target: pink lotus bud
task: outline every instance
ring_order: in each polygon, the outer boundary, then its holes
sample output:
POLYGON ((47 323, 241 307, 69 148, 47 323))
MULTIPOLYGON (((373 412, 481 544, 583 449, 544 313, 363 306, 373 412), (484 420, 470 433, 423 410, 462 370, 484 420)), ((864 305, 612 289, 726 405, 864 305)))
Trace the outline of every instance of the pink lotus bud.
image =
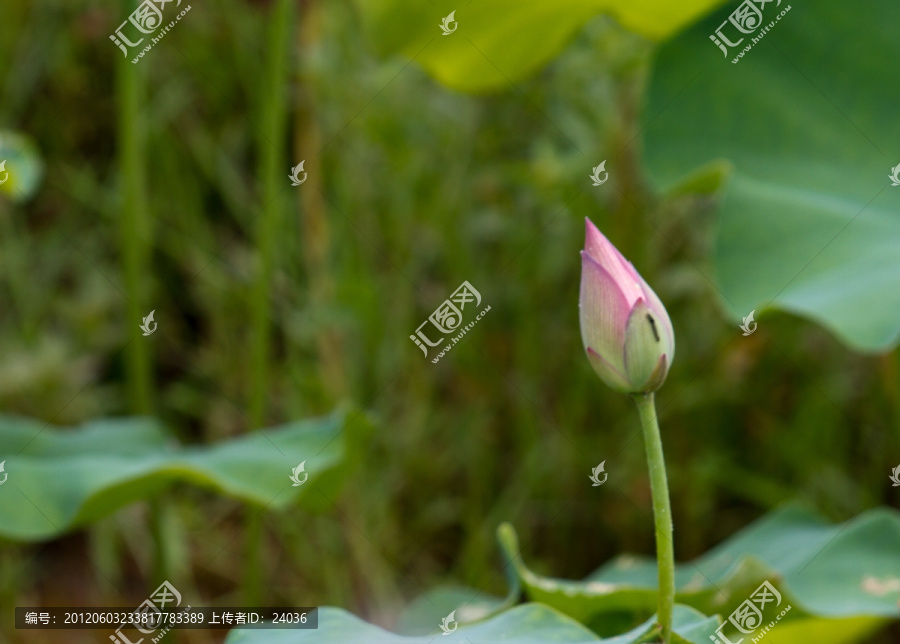
POLYGON ((674 335, 671 322, 665 308, 655 293, 632 266, 590 220, 586 220, 586 239, 582 257, 582 276, 579 307, 582 339, 589 359, 596 372, 609 386, 618 391, 631 394, 644 394, 657 391, 665 380, 674 355, 674 335))

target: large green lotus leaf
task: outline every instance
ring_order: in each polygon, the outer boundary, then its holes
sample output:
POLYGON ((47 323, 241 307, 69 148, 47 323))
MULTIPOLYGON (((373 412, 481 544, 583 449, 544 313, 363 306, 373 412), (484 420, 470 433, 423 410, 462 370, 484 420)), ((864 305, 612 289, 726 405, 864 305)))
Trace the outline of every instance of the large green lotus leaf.
MULTIPOLYGON (((319 609, 319 629, 301 630, 261 630, 239 629, 231 630, 225 644, 341 644, 356 643, 367 644, 434 644, 437 636, 442 644, 485 644, 499 642, 511 644, 545 644, 549 642, 623 644, 636 644, 654 641, 659 628, 651 620, 627 633, 610 639, 602 639, 579 623, 549 607, 539 604, 528 604, 515 607, 478 624, 459 626, 448 635, 403 636, 386 631, 365 622, 342 610, 328 607, 319 609)), ((717 619, 706 617, 687 607, 676 605, 673 624, 676 635, 672 640, 677 644, 708 644, 708 640, 700 638, 699 634, 716 628, 717 619)))
POLYGON ((430 590, 413 601, 402 613, 396 626, 397 632, 404 635, 419 635, 440 632, 437 626, 443 618, 453 612, 455 620, 460 624, 464 624, 479 621, 508 609, 517 602, 520 592, 517 575, 513 581, 518 592, 512 592, 505 598, 488 594, 471 587, 459 586, 441 586, 430 590))
POLYGON ((685 0, 681 2, 653 0, 560 0, 551 3, 541 0, 482 0, 465 4, 443 0, 432 2, 412 2, 408 0, 357 0, 372 38, 381 53, 401 52, 414 59, 441 83, 455 89, 477 92, 506 87, 532 73, 555 56, 587 20, 600 13, 612 13, 625 27, 657 40, 674 33, 721 2, 721 0, 685 0), (457 29, 445 37, 439 24, 453 11, 457 29))
MULTIPOLYGON (((734 2, 657 49, 645 114, 644 154, 652 181, 662 190, 676 188, 701 167, 728 162, 733 170, 722 200, 714 253, 716 278, 727 310, 737 320, 754 309, 779 308, 816 320, 856 350, 879 351, 897 344, 900 332, 900 190, 888 177, 900 161, 900 121, 894 116, 900 101, 900 83, 894 82, 900 47, 896 26, 900 21, 900 4, 875 0, 846 3, 815 0, 793 3, 785 0, 765 4, 762 29, 775 22, 755 46, 748 36, 726 56, 709 38, 739 5, 734 2), (735 64, 735 53, 752 46, 735 64)), ((722 33, 734 43, 738 39, 730 22, 722 33)))
MULTIPOLYGON (((782 595, 782 606, 789 604, 793 607, 778 625, 779 629, 804 634, 803 640, 827 644, 851 642, 883 625, 886 621, 900 617, 897 588, 900 583, 900 513, 886 509, 874 509, 844 524, 829 525, 817 517, 796 508, 786 508, 761 519, 695 561, 677 566, 676 575, 677 601, 707 613, 729 615, 765 581, 771 582, 782 595)), ((620 556, 581 582, 549 578, 535 574, 523 562, 512 527, 505 525, 500 527, 501 543, 517 567, 526 595, 595 628, 610 613, 650 614, 656 606, 656 565, 651 559, 629 556, 620 556)))
POLYGON ((21 134, 6 130, 0 130, 0 183, 0 195, 4 195, 13 201, 21 202, 26 200, 32 196, 36 190, 43 173, 43 163, 35 145, 29 138, 21 134))
POLYGON ((31 420, 5 416, 0 417, 0 462, 3 466, 0 489, 0 537, 23 541, 45 540, 106 515, 131 502, 157 494, 173 482, 188 482, 271 510, 286 507, 311 487, 311 482, 334 481, 334 474, 343 454, 342 414, 302 421, 260 431, 208 447, 180 447, 156 422, 145 419, 96 420, 74 429, 64 430, 31 420), (302 461, 308 478, 303 485, 294 486, 289 475, 302 461))

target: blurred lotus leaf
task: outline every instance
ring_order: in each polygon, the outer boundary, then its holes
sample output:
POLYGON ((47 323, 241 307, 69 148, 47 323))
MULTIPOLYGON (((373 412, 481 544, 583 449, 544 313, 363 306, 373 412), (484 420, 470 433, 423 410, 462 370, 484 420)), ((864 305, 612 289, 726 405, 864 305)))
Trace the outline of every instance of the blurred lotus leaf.
POLYGON ((27 136, 7 130, 0 130, 0 194, 15 202, 24 202, 33 196, 41 179, 43 172, 43 163, 35 145, 27 136))
POLYGON ((657 49, 644 120, 644 157, 658 190, 677 189, 703 169, 727 161, 733 169, 722 200, 714 253, 715 275, 722 302, 736 322, 753 310, 777 308, 812 318, 858 351, 884 351, 900 341, 900 218, 900 190, 890 178, 900 161, 900 122, 892 116, 900 100, 900 83, 890 82, 900 50, 894 27, 900 20, 900 4, 863 0, 857 3, 809 2, 791 9, 788 2, 766 4, 761 31, 749 34, 738 46, 722 50, 709 40, 734 8, 723 9, 657 49))
POLYGON ((680 2, 653 0, 562 0, 550 3, 539 0, 484 0, 463 5, 445 0, 429 3, 413 3, 403 0, 357 0, 371 37, 381 54, 402 53, 412 58, 441 83, 451 88, 464 91, 481 92, 504 88, 525 78, 557 55, 579 29, 591 18, 602 13, 611 14, 627 28, 652 39, 661 39, 671 35, 719 4, 722 0, 687 0, 680 2), (455 11, 450 26, 454 31, 444 37, 441 27, 443 20, 455 11))
POLYGON ((238 437, 207 447, 186 447, 177 444, 156 421, 141 418, 94 420, 72 430, 52 428, 34 420, 5 416, 0 418, 0 458, 4 458, 7 480, 0 487, 0 537, 22 541, 46 540, 107 515, 127 504, 158 494, 173 483, 190 483, 242 501, 277 510, 292 504, 315 485, 337 486, 336 469, 344 454, 343 413, 320 418, 300 421, 238 437), (305 460, 308 479, 303 486, 293 486, 290 477, 293 467, 305 460))
MULTIPOLYGON (((440 638, 440 644, 502 642, 510 644, 544 644, 548 642, 557 642, 573 644, 637 644, 655 641, 660 629, 651 619, 631 631, 610 639, 603 639, 580 624, 551 608, 540 604, 526 604, 509 610, 477 624, 466 626, 451 626, 451 632, 440 638)), ((370 644, 434 644, 436 634, 411 637, 394 634, 367 623, 340 609, 320 608, 318 628, 314 630, 231 630, 225 644, 341 644, 355 642, 370 644)), ((705 634, 714 630, 718 623, 716 618, 707 618, 688 607, 676 606, 673 620, 675 633, 672 640, 673 644, 708 644, 705 634)))

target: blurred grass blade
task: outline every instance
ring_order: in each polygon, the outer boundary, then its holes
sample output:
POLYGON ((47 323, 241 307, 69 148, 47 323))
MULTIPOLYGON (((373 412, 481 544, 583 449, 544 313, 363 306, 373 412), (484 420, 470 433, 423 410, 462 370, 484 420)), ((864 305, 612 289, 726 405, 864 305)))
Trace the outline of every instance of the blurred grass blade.
POLYGON ((249 410, 250 420, 254 427, 260 427, 264 423, 269 392, 269 367, 271 347, 271 289, 282 219, 280 195, 287 185, 288 169, 279 165, 283 159, 284 145, 283 140, 287 122, 287 103, 285 99, 288 41, 291 30, 291 0, 278 0, 269 22, 267 57, 261 84, 261 125, 257 133, 256 148, 259 159, 262 211, 256 219, 256 249, 259 265, 249 304, 248 316, 251 322, 251 340, 250 373, 251 395, 249 410))
MULTIPOLYGON (((250 393, 249 416, 253 429, 265 424, 269 394, 271 351, 271 292, 281 226, 281 202, 279 197, 284 187, 287 172, 278 168, 283 159, 284 146, 283 141, 287 118, 287 102, 285 98, 288 47, 292 21, 292 0, 277 0, 269 21, 266 58, 261 81, 261 124, 256 136, 256 149, 259 160, 262 210, 257 216, 256 229, 257 276, 248 301, 250 326, 250 393)), ((251 513, 246 519, 245 539, 244 600, 247 606, 260 605, 263 591, 261 542, 263 526, 260 517, 251 513)))
MULTIPOLYGON (((143 318, 150 310, 144 310, 148 276, 152 273, 149 266, 152 239, 146 190, 145 122, 141 114, 145 83, 145 66, 133 65, 128 58, 117 58, 115 84, 117 107, 117 160, 121 198, 118 221, 121 262, 127 300, 125 321, 127 333, 136 335, 143 318)), ((136 414, 151 414, 153 404, 152 366, 148 342, 133 341, 127 343, 125 349, 129 410, 136 414)), ((118 4, 127 16, 140 4, 135 0, 123 0, 118 4)))

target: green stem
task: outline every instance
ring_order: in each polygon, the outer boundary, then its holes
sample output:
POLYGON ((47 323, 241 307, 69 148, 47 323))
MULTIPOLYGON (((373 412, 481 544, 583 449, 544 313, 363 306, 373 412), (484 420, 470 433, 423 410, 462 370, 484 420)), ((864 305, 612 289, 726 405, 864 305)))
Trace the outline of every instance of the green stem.
POLYGON ((647 456, 653 503, 656 545, 657 549, 659 589, 658 602, 658 621, 662 627, 663 642, 667 644, 671 641, 675 586, 675 573, 673 531, 672 519, 663 449, 655 406, 654 393, 634 396, 641 422, 647 456))
MULTIPOLYGON (((289 173, 284 163, 284 139, 287 114, 286 86, 287 56, 290 33, 292 4, 291 0, 279 0, 270 20, 267 51, 262 84, 261 127, 257 136, 257 151, 260 164, 259 178, 262 189, 263 212, 259 215, 256 233, 257 252, 260 264, 250 301, 251 348, 250 365, 251 393, 249 414, 253 431, 265 423, 269 383, 269 370, 271 335, 270 319, 271 315, 270 292, 281 220, 281 202, 278 198, 289 173)), ((249 511, 246 520, 246 559, 244 585, 246 606, 255 606, 259 604, 262 592, 262 575, 261 554, 262 528, 261 518, 249 511)))

